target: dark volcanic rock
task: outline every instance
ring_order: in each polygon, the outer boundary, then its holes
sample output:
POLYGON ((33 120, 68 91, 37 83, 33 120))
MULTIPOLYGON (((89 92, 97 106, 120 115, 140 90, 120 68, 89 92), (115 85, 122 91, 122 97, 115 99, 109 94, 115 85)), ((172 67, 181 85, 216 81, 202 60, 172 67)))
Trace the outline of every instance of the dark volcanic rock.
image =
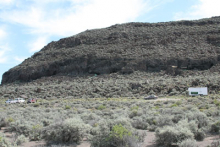
POLYGON ((122 74, 129 74, 136 70, 153 72, 163 70, 169 70, 170 67, 174 67, 178 69, 199 70, 205 70, 210 68, 220 62, 220 30, 219 32, 220 17, 213 17, 213 18, 194 21, 184 21, 161 23, 130 23, 119 25, 115 25, 107 28, 94 30, 88 30, 79 34, 66 38, 60 40, 56 42, 51 42, 40 51, 36 53, 30 58, 26 59, 24 62, 4 73, 2 80, 2 84, 18 81, 31 81, 45 76, 62 75, 73 75, 96 74, 106 74, 118 72, 122 74))

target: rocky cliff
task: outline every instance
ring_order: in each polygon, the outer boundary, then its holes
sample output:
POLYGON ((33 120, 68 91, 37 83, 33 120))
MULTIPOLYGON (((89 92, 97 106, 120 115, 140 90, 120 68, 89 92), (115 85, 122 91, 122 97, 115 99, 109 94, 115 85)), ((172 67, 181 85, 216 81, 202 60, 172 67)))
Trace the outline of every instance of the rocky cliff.
POLYGON ((123 74, 129 74, 136 70, 150 72, 155 72, 163 70, 167 70, 171 67, 175 67, 176 69, 193 70, 205 70, 209 69, 220 62, 220 17, 215 17, 211 18, 192 21, 183 21, 159 23, 129 23, 118 25, 118 24, 104 29, 88 30, 73 36, 61 39, 59 41, 50 43, 38 52, 17 66, 4 73, 2 80, 2 84, 18 81, 24 82, 34 80, 42 77, 58 75, 72 75, 74 76, 90 74, 107 74, 117 72, 123 74))

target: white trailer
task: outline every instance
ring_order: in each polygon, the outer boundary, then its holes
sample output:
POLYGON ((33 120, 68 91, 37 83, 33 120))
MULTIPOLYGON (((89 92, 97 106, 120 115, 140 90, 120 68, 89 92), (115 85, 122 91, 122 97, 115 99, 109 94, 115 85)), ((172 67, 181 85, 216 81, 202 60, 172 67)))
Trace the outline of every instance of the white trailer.
POLYGON ((193 88, 195 87, 190 87, 189 89, 188 87, 189 95, 193 96, 200 95, 208 95, 208 88, 206 87, 197 87, 193 88))

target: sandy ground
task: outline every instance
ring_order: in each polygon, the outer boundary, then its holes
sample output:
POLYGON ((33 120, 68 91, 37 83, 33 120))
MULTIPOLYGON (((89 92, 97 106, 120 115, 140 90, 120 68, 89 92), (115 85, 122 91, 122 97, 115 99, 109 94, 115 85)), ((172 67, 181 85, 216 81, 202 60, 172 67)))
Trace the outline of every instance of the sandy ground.
POLYGON ((155 133, 154 132, 146 131, 147 136, 146 136, 142 145, 142 147, 156 147, 157 146, 155 142, 155 133))

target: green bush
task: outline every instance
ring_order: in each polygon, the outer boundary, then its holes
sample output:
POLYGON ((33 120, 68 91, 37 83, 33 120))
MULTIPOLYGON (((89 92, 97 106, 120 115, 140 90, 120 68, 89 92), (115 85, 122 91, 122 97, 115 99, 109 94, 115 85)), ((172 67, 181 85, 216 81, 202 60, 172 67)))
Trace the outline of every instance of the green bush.
POLYGON ((139 117, 134 117, 132 122, 132 126, 137 129, 141 129, 146 130, 147 129, 149 125, 143 118, 139 117))
POLYGON ((181 120, 182 120, 184 116, 181 114, 177 114, 175 115, 174 115, 172 119, 173 123, 177 123, 181 120))
POLYGON ((138 110, 139 108, 139 106, 134 106, 129 110, 133 111, 131 110, 138 110))
POLYGON ((207 127, 209 125, 208 118, 205 113, 201 112, 197 109, 193 109, 193 110, 189 112, 186 114, 186 118, 190 121, 196 121, 198 125, 198 128, 207 127))
POLYGON ((66 111, 67 110, 71 108, 71 106, 67 105, 65 107, 66 111))
POLYGON ((205 137, 205 132, 200 128, 199 130, 198 125, 199 124, 195 121, 192 121, 188 122, 188 120, 183 120, 179 121, 177 125, 180 127, 184 127, 189 129, 194 135, 194 138, 199 141, 202 141, 205 137))
POLYGON ((4 114, 1 114, 0 119, 0 129, 1 127, 5 127, 9 124, 6 122, 5 116, 2 115, 4 114))
POLYGON ((172 108, 173 107, 177 107, 179 106, 175 103, 170 106, 172 108))
POLYGON ((97 109, 100 110, 106 109, 106 106, 103 105, 99 105, 97 109))
POLYGON ((214 133, 218 133, 220 130, 220 121, 218 121, 214 123, 211 125, 211 132, 214 133))
POLYGON ((107 123, 105 123, 105 125, 101 124, 98 132, 91 140, 91 147, 135 147, 139 146, 139 142, 142 141, 143 141, 143 137, 141 138, 142 137, 138 134, 133 132, 122 125, 121 124, 117 125, 114 125, 111 130, 111 128, 109 128, 107 123))
POLYGON ((214 103, 216 106, 220 106, 220 101, 219 101, 215 99, 214 102, 214 103))
POLYGON ((30 132, 29 136, 30 140, 36 141, 41 139, 42 135, 42 130, 43 126, 39 124, 35 124, 37 125, 33 125, 30 132))
POLYGON ((44 131, 43 132, 43 137, 47 142, 64 143, 80 143, 80 142, 85 136, 91 128, 90 126, 85 124, 81 119, 77 118, 71 118, 66 120, 65 120, 62 122, 53 124, 53 125, 46 127, 44 131))
POLYGON ((132 110, 129 115, 130 119, 131 118, 138 116, 138 110, 132 110))
POLYGON ((172 118, 172 116, 166 115, 162 115, 160 116, 156 119, 157 125, 158 127, 162 127, 168 125, 169 126, 173 125, 172 118))
POLYGON ((160 145, 167 147, 172 145, 176 145, 184 140, 189 139, 193 139, 194 135, 193 134, 188 128, 184 127, 174 126, 175 127, 171 126, 166 126, 162 128, 158 128, 156 131, 156 142, 159 146, 160 145))
POLYGON ((184 140, 180 143, 178 143, 178 146, 181 147, 197 147, 196 141, 192 139, 187 139, 185 140, 184 140))
POLYGON ((7 118, 6 117, 6 122, 10 123, 16 121, 11 117, 7 118))
POLYGON ((33 107, 34 106, 35 107, 39 107, 40 105, 40 103, 34 103, 33 107))
POLYGON ((24 134, 22 135, 28 136, 30 135, 32 126, 31 127, 32 123, 31 122, 22 120, 18 120, 16 121, 11 123, 9 127, 10 131, 13 131, 19 134, 24 134))
POLYGON ((21 136, 18 136, 15 142, 16 145, 20 145, 29 141, 28 140, 24 135, 19 135, 21 136))
POLYGON ((204 140, 205 136, 205 132, 201 129, 200 129, 193 135, 195 135, 195 139, 199 141, 200 141, 204 140))
POLYGON ((0 147, 11 147, 12 146, 10 142, 7 140, 6 139, 3 133, 0 133, 0 147))
POLYGON ((46 118, 42 120, 42 123, 44 127, 47 126, 48 126, 53 123, 51 122, 54 121, 50 119, 46 119, 46 118))
POLYGON ((125 128, 120 124, 118 125, 114 125, 111 131, 108 139, 106 140, 112 140, 110 141, 114 144, 118 144, 116 143, 121 142, 123 144, 124 144, 123 142, 123 138, 126 136, 130 136, 132 135, 130 131, 127 131, 129 130, 125 128))
POLYGON ((152 132, 154 132, 157 128, 157 126, 155 125, 150 125, 149 127, 148 125, 148 130, 152 132))

